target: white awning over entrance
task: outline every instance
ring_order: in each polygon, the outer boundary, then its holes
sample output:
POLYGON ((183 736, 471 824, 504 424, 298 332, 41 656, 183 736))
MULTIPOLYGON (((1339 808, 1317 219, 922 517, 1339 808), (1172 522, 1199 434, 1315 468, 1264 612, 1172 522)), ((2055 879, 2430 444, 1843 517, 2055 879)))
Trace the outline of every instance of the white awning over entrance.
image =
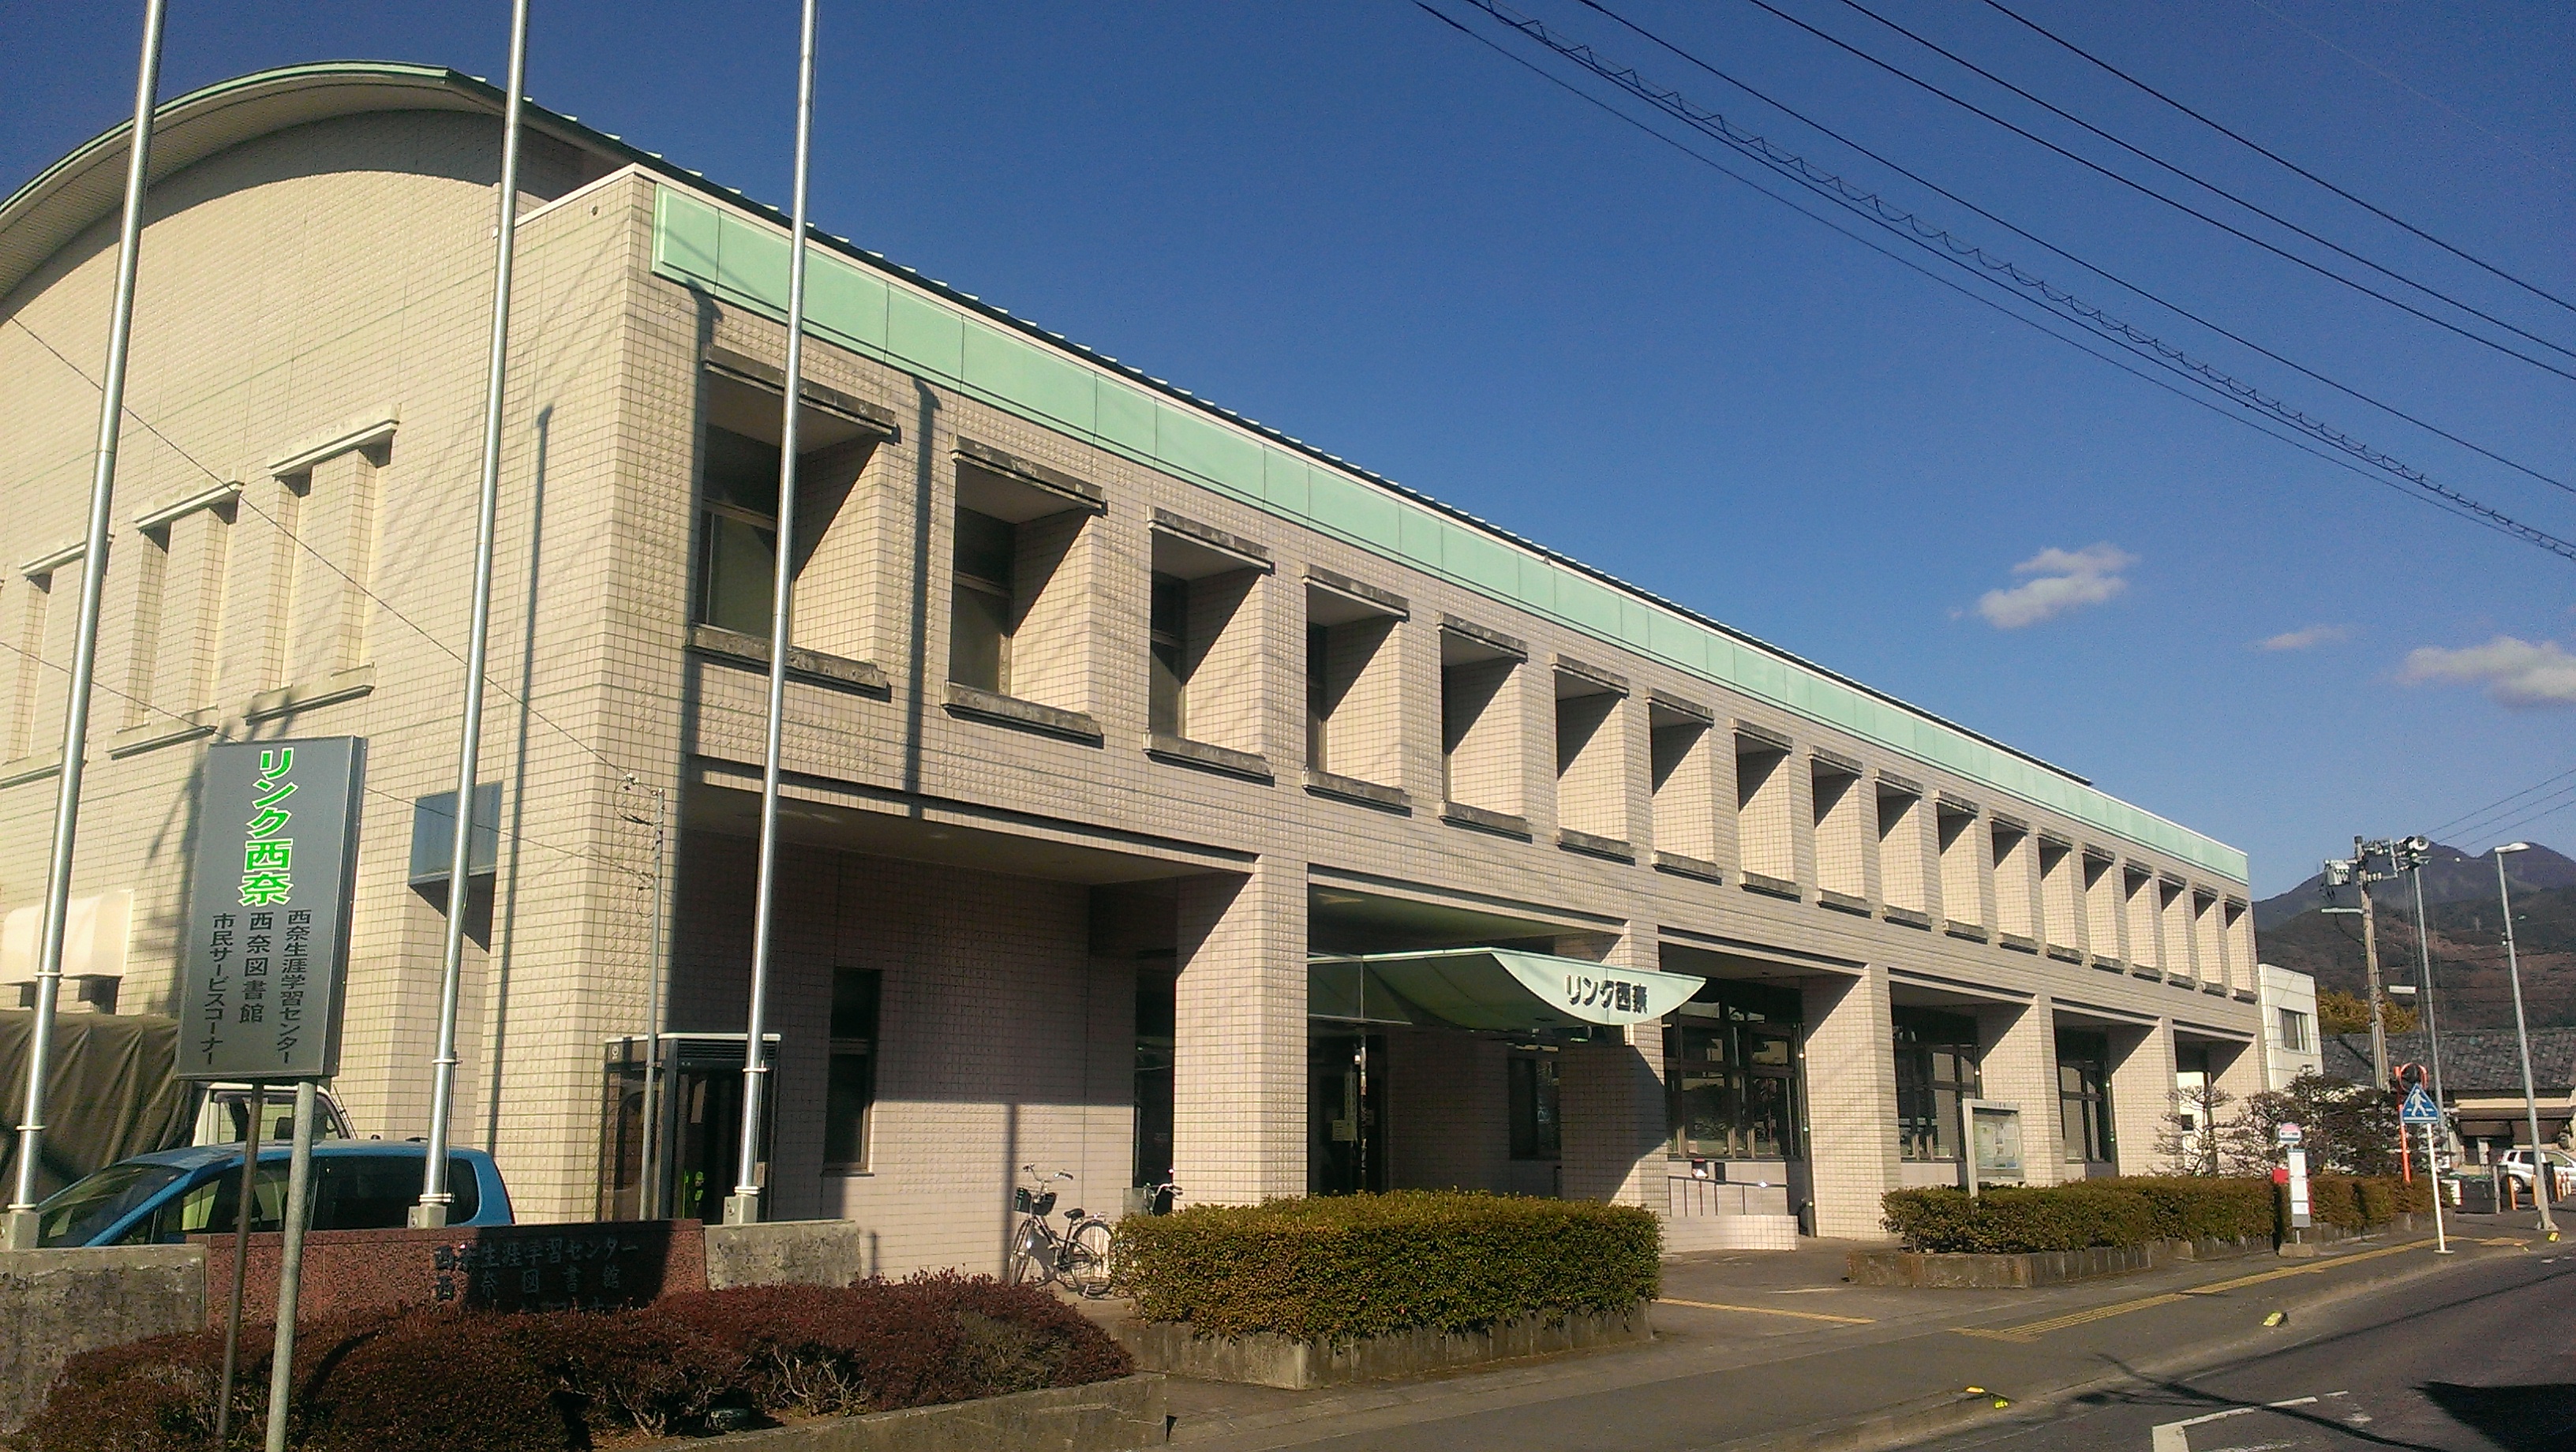
POLYGON ((1310 960, 1310 1016, 1378 1022, 1434 1023, 1479 1030, 1529 1031, 1623 1025, 1662 1018, 1688 1000, 1707 980, 1696 976, 1623 968, 1585 960, 1519 950, 1482 947, 1325 957, 1310 960))

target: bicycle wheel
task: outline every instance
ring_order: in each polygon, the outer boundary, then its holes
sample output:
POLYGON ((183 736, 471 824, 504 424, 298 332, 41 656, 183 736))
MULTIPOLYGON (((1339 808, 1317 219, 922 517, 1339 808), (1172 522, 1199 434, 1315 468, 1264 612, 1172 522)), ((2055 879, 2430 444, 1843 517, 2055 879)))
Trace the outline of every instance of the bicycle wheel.
POLYGON ((1036 1222, 1025 1222, 1014 1239, 1006 1264, 1006 1283, 1013 1285, 1045 1281, 1048 1277, 1047 1259, 1045 1255, 1046 1233, 1036 1222))
POLYGON ((1113 1285, 1114 1230, 1104 1219, 1092 1218, 1081 1222, 1074 1230, 1062 1256, 1061 1270, 1068 1284, 1084 1297, 1097 1298, 1109 1293, 1113 1285))

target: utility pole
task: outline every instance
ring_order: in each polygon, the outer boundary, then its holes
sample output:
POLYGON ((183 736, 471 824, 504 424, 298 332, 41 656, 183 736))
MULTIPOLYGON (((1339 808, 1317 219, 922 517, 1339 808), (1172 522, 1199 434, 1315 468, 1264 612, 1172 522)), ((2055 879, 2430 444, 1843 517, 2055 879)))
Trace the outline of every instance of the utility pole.
POLYGON ((2389 1083, 2389 1067, 2386 1038, 2384 995, 2375 938, 2375 913, 2369 888, 2374 878, 2367 868, 2367 848, 2363 838, 2356 836, 2354 842, 2353 874, 2359 897, 2366 971, 2375 1088, 2385 1090, 2389 1083))

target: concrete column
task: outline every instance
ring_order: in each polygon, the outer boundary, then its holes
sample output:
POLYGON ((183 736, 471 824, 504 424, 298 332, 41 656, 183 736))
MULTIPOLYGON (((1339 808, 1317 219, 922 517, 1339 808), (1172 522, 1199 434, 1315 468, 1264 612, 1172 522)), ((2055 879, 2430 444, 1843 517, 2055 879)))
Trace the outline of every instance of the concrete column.
POLYGON ((1802 987, 1805 1028, 1804 1081, 1808 1103, 1809 1149, 1815 1206, 1814 1230, 1820 1236, 1883 1238, 1881 1196, 1900 1185, 1899 1148, 1896 1135, 1893 1033, 1888 983, 1885 968, 1873 964, 1860 977, 1809 978, 1802 987))
MULTIPOLYGON (((1569 1046, 1559 1055, 1562 1126, 1562 1190, 1563 1196, 1658 1207, 1662 1204, 1667 1118, 1661 1077, 1663 1050, 1660 1020, 1601 1032, 1597 1042, 1569 1046)), ((1657 947, 1646 933, 1634 930, 1620 937, 1601 960, 1615 966, 1648 971, 1657 969, 1657 947)))
POLYGON ((2036 1185, 2055 1184, 2063 1177, 2062 1132, 2058 1117, 2053 1005, 2045 995, 2020 1009, 1999 1004, 1977 1012, 1982 1052, 1981 1076, 1984 1098, 2020 1106, 2025 1182, 2036 1185))
POLYGON ((2109 1034, 2111 1055, 2110 1092, 2117 1168, 2122 1175, 2158 1173, 2170 1168, 2156 1146, 2167 1130, 2175 1082, 2175 1061, 2170 1020, 2161 1020, 2153 1027, 2114 1029, 2109 1034))
POLYGON ((1307 912, 1305 864, 1265 856, 1247 875, 1184 879, 1178 891, 1175 1080, 1174 1175, 1194 1203, 1245 1203, 1306 1193, 1307 912))

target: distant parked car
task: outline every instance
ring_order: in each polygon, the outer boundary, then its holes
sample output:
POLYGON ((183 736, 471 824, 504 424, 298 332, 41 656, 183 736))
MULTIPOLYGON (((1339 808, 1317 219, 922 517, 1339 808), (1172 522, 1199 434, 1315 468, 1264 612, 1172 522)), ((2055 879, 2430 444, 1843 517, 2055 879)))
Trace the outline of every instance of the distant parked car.
MULTIPOLYGON (((2510 1178, 2527 1187, 2532 1182, 2532 1151, 2527 1148, 2514 1148, 2501 1152, 2496 1162, 2510 1178)), ((2553 1178, 2562 1184, 2576 1175, 2576 1156, 2567 1151, 2552 1148, 2542 1151, 2552 1169, 2553 1178)))
MULTIPOLYGON (((59 1192, 40 1206, 39 1244, 49 1247, 100 1246, 181 1242, 191 1235, 235 1231, 241 1190, 241 1148, 212 1144, 134 1156, 97 1172, 59 1192)), ((420 1194, 425 1146, 408 1142, 334 1140, 315 1144, 310 1229, 400 1228, 420 1194)), ((483 1226, 514 1223, 508 1193, 489 1153, 458 1148, 449 1157, 450 1225, 483 1226)), ((264 1145, 259 1159, 251 1221, 253 1231, 281 1230, 290 1155, 287 1145, 264 1145)))

